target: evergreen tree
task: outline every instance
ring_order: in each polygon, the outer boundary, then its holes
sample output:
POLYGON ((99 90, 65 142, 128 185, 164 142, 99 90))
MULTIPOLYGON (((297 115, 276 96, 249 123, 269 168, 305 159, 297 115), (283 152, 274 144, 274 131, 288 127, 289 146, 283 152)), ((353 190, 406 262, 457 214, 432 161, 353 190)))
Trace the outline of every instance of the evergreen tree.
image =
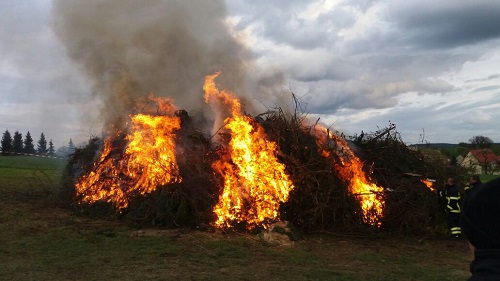
POLYGON ((55 151, 54 146, 52 140, 53 139, 50 139, 49 144, 48 154, 49 156, 53 156, 55 155, 55 151))
POLYGON ((38 141, 37 146, 37 153, 43 155, 45 155, 47 152, 47 142, 44 133, 42 132, 38 141))
POLYGON ((18 153, 22 153, 23 151, 23 143, 22 134, 17 131, 14 133, 13 142, 13 152, 18 153))
POLYGON ((71 138, 70 139, 68 145, 68 154, 72 154, 74 152, 75 148, 75 147, 71 138))
POLYGON ((33 145, 33 140, 29 131, 28 131, 25 136, 24 143, 24 151, 25 153, 34 154, 35 152, 34 143, 33 145))
POLYGON ((12 151, 13 147, 13 140, 11 135, 9 131, 7 130, 6 130, 3 135, 1 142, 1 150, 3 154, 6 154, 12 151))

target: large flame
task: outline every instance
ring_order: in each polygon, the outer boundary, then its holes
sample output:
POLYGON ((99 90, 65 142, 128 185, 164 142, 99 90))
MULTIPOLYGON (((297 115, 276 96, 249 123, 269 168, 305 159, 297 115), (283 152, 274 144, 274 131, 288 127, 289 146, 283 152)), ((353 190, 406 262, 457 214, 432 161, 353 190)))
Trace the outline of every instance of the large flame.
POLYGON ((317 137, 318 146, 321 150, 321 154, 329 159, 333 148, 336 154, 339 158, 341 163, 334 164, 334 168, 341 178, 345 181, 349 182, 349 190, 358 200, 362 209, 364 222, 373 225, 378 225, 383 213, 384 202, 381 195, 385 189, 370 182, 370 177, 363 171, 363 163, 354 153, 349 147, 345 139, 338 136, 326 128, 316 124, 314 133, 317 137))
POLYGON ((215 172, 219 173, 224 178, 224 186, 218 202, 213 210, 217 217, 215 225, 221 227, 228 227, 235 223, 245 222, 249 228, 260 226, 266 227, 266 221, 276 219, 280 203, 288 200, 289 192, 295 187, 285 172, 285 166, 277 160, 277 147, 275 143, 267 140, 263 128, 248 117, 243 115, 240 102, 231 92, 218 90, 214 81, 219 73, 205 77, 204 89, 206 102, 212 105, 222 105, 229 107, 231 116, 226 118, 224 128, 231 135, 227 149, 227 155, 223 155, 221 159, 214 162, 212 166, 215 172))
MULTIPOLYGON (((259 226, 267 227, 269 223, 278 218, 280 204, 286 202, 294 185, 285 172, 285 165, 278 161, 278 149, 276 143, 267 140, 264 129, 253 119, 243 114, 242 105, 232 92, 220 90, 215 85, 216 74, 205 77, 205 101, 213 107, 218 114, 224 114, 224 123, 219 131, 222 145, 218 159, 212 163, 213 172, 222 179, 220 196, 213 210, 217 218, 213 225, 220 227, 230 227, 243 222, 249 229, 259 226)), ((84 202, 93 203, 99 201, 113 203, 118 210, 126 209, 132 197, 145 195, 154 191, 160 186, 182 181, 175 156, 176 147, 175 136, 181 125, 179 117, 175 116, 175 109, 171 100, 149 96, 149 104, 141 106, 141 112, 130 116, 130 125, 125 133, 117 129, 104 140, 103 148, 99 158, 88 172, 79 177, 75 186, 77 197, 84 202)), ((344 139, 322 127, 314 132, 323 156, 329 158, 337 157, 340 161, 332 162, 332 167, 344 181, 349 183, 349 190, 359 201, 365 223, 379 225, 384 203, 382 197, 383 189, 372 183, 363 170, 363 164, 348 146, 344 139)))
POLYGON ((175 156, 175 131, 180 129, 180 119, 172 114, 174 109, 169 99, 150 96, 150 101, 155 102, 156 117, 146 114, 138 114, 131 116, 132 127, 131 132, 124 139, 129 142, 124 152, 124 147, 115 147, 115 142, 119 142, 119 133, 115 132, 105 139, 102 152, 90 171, 79 178, 75 186, 77 195, 85 202, 93 203, 99 201, 104 201, 114 203, 117 209, 127 208, 130 197, 150 193, 155 190, 158 186, 181 181, 175 156), (113 153, 113 149, 119 152, 113 153))

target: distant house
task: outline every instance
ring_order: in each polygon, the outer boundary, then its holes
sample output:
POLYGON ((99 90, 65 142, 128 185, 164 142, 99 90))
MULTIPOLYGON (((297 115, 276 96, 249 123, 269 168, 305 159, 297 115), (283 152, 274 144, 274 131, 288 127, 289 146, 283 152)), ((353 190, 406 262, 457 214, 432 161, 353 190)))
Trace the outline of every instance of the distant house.
POLYGON ((490 149, 478 149, 476 150, 472 150, 468 152, 468 153, 461 162, 460 165, 467 168, 470 168, 473 173, 478 174, 498 174, 500 169, 500 156, 498 156, 490 149))

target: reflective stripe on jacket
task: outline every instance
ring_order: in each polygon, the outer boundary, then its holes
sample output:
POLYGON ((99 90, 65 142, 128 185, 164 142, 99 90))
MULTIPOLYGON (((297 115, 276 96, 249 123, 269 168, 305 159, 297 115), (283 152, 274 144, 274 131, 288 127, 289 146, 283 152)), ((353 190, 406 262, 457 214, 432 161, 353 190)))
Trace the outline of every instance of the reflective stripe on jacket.
POLYGON ((461 211, 460 205, 461 195, 456 185, 450 185, 452 186, 448 186, 446 190, 439 191, 439 195, 447 200, 447 204, 446 206, 447 212, 454 213, 460 213, 461 211))

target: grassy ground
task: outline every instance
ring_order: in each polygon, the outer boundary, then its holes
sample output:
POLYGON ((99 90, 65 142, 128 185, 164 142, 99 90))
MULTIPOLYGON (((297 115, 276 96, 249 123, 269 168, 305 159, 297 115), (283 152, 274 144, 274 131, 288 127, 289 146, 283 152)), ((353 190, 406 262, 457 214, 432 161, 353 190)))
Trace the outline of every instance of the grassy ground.
POLYGON ((493 175, 490 174, 486 175, 480 175, 480 178, 483 183, 485 183, 491 180, 495 179, 499 177, 499 175, 493 175))
POLYGON ((2 156, 0 163, 0 280, 237 280, 465 280, 469 275, 467 267, 471 258, 466 241, 448 241, 444 239, 423 239, 419 237, 392 237, 385 235, 374 237, 346 237, 332 234, 311 235, 288 246, 269 245, 256 235, 235 233, 207 232, 181 229, 173 230, 145 229, 139 230, 122 221, 106 221, 88 218, 56 207, 50 194, 55 189, 63 163, 57 160, 23 157, 12 157, 2 156))
POLYGON ((61 172, 64 167, 65 163, 63 160, 59 159, 25 156, 0 156, 0 190, 14 192, 22 192, 24 193, 32 191, 38 193, 43 190, 48 192, 54 190, 57 186, 61 172))

